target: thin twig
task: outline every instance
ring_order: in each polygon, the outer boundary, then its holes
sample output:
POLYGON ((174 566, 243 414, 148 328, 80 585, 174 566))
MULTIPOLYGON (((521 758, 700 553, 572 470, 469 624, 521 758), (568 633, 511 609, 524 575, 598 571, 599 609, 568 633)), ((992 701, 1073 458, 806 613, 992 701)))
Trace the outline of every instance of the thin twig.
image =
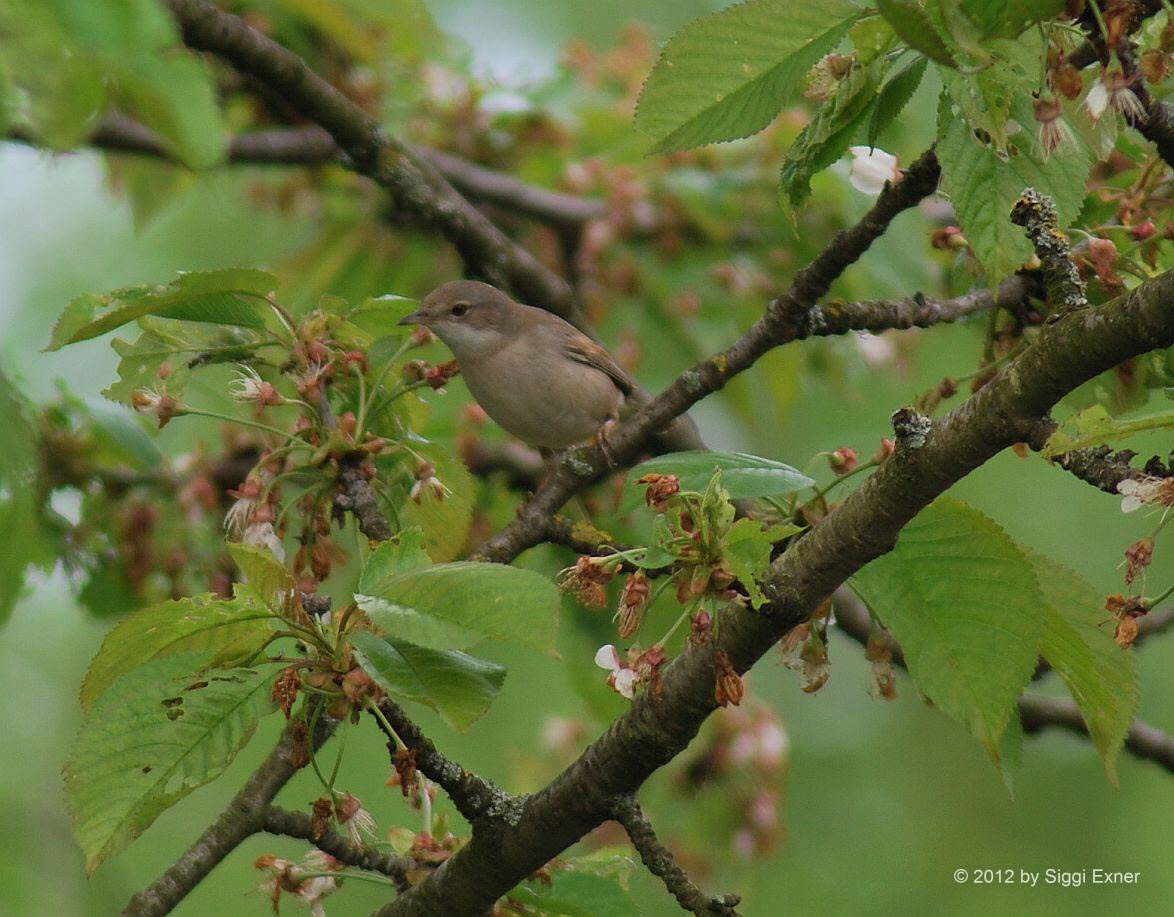
POLYGON ((1054 314, 1064 314, 1087 306, 1084 283, 1071 253, 1069 244, 1060 227, 1055 205, 1051 199, 1028 187, 1011 210, 1011 221, 1024 228, 1041 262, 1047 290, 1048 302, 1054 314))
POLYGON ((634 795, 626 794, 615 799, 610 815, 623 826, 646 868, 663 881, 666 887, 683 909, 701 917, 736 917, 740 897, 732 894, 718 898, 705 895, 677 862, 674 856, 659 840, 651 823, 634 795))
POLYGON ((407 876, 409 871, 417 868, 418 864, 410 858, 356 844, 331 829, 317 837, 311 817, 307 813, 291 811, 270 805, 261 810, 261 830, 271 834, 282 835, 308 841, 324 852, 350 866, 381 873, 392 878, 401 892, 409 887, 407 876))
MULTIPOLYGON (((1089 735, 1088 727, 1078 706, 1068 698, 1047 698, 1025 692, 1018 700, 1018 711, 1024 731, 1032 735, 1051 727, 1065 729, 1085 736, 1089 735)), ((1139 759, 1152 760, 1169 770, 1174 771, 1174 739, 1159 730, 1136 719, 1131 726, 1125 740, 1125 749, 1139 759)), ((834 596, 836 625, 846 635, 861 645, 868 644, 871 625, 871 617, 866 607, 850 590, 842 588, 834 596)), ((1170 626, 1174 612, 1165 614, 1161 620, 1147 628, 1150 636, 1170 626)), ((905 660, 900 646, 890 641, 893 664, 906 669, 905 660)))
POLYGON ((480 823, 490 820, 516 817, 519 801, 490 782, 463 768, 440 752, 432 742, 398 704, 388 698, 379 705, 380 712, 392 729, 391 734, 380 720, 375 718, 381 729, 387 735, 393 759, 397 743, 402 742, 413 753, 416 769, 443 788, 461 815, 476 828, 480 823))

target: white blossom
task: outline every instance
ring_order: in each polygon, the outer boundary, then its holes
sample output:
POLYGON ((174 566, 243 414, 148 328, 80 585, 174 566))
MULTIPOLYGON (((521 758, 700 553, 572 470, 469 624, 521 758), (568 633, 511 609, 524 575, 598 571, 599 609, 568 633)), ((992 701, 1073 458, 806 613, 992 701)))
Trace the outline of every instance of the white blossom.
POLYGON ((896 182, 900 176, 897 157, 878 148, 863 146, 853 146, 848 149, 853 158, 849 179, 850 184, 856 189, 864 193, 875 196, 882 192, 886 182, 896 182))
POLYGON ((609 644, 601 647, 595 655, 595 662, 599 667, 612 672, 608 679, 608 684, 621 695, 629 699, 633 699, 638 676, 636 672, 621 661, 619 654, 615 646, 609 644))

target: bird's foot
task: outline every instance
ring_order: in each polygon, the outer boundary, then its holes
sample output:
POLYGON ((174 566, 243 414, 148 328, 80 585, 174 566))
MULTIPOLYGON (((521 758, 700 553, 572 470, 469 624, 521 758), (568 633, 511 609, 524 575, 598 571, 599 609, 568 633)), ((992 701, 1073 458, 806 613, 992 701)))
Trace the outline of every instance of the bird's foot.
POLYGON ((615 471, 619 468, 612 451, 608 438, 609 431, 617 425, 617 421, 613 418, 607 418, 597 431, 594 438, 607 463, 610 470, 615 471))

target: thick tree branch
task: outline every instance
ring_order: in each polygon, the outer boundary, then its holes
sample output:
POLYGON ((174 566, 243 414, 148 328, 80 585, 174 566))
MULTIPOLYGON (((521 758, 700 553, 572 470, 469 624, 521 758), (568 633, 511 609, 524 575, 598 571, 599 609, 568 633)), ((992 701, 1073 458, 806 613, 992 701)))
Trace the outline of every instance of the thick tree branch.
POLYGON ((240 18, 203 0, 167 0, 189 48, 214 53, 240 71, 262 82, 309 119, 327 131, 355 169, 389 191, 397 202, 437 228, 479 272, 496 284, 516 293, 522 300, 547 309, 583 328, 585 321, 571 286, 498 229, 489 219, 453 188, 434 164, 410 146, 386 134, 377 121, 313 71, 302 58, 250 27, 240 18))
POLYGON ((819 256, 797 274, 788 290, 769 304, 765 314, 728 349, 682 373, 672 385, 608 434, 608 457, 598 446, 576 450, 547 479, 544 486, 520 510, 517 518, 485 544, 480 555, 490 561, 506 562, 547 537, 550 519, 568 499, 612 467, 612 460, 626 466, 636 459, 649 439, 702 398, 713 393, 775 346, 834 329, 849 330, 860 317, 847 314, 843 307, 834 307, 828 316, 816 304, 837 277, 872 245, 897 215, 915 205, 935 190, 940 173, 937 157, 931 149, 914 162, 898 183, 886 187, 871 210, 853 227, 838 234, 819 256))
POLYGON ((646 868, 663 881, 666 887, 683 909, 701 917, 737 917, 736 908, 740 901, 739 895, 731 895, 715 898, 705 895, 680 866, 673 855, 658 839, 652 825, 634 795, 628 794, 617 799, 612 805, 611 816, 623 826, 646 868))
MULTIPOLYGON (((291 721, 282 733, 275 747, 224 810, 191 847, 157 879, 132 897, 123 912, 128 917, 154 917, 168 913, 232 851, 250 836, 263 830, 266 809, 282 788, 306 762, 308 737, 303 722, 291 721)), ((332 733, 336 723, 322 716, 312 740, 315 747, 321 746, 332 733)))
POLYGON ((1128 479, 1136 479, 1143 476, 1143 471, 1131 467, 1130 463, 1136 453, 1131 450, 1113 452, 1109 446, 1103 445, 1065 452, 1055 458, 1055 463, 1079 479, 1107 493, 1116 495, 1121 482, 1128 479))
POLYGON ((319 849, 348 865, 370 871, 381 873, 392 878, 401 892, 409 887, 407 875, 410 870, 417 868, 417 864, 410 858, 356 844, 331 829, 316 838, 312 818, 304 812, 290 811, 271 805, 262 810, 260 821, 262 830, 270 834, 281 835, 308 841, 319 849))
POLYGON ((386 736, 394 759, 395 748, 402 742, 413 756, 416 769, 444 789, 462 816, 476 828, 487 821, 515 818, 519 807, 518 800, 478 775, 463 768, 440 752, 434 744, 394 701, 386 700, 380 705, 380 711, 395 732, 389 735, 381 720, 375 719, 386 736))
POLYGON ((477 835, 431 876, 384 908, 382 914, 478 913, 607 817, 613 797, 635 791, 652 773, 682 751, 714 708, 714 653, 724 651, 740 673, 750 668, 781 636, 812 613, 842 583, 865 564, 892 548, 902 527, 925 506, 975 468, 1014 443, 1068 391, 1127 359, 1174 343, 1174 272, 1168 272, 1099 308, 1078 310, 1043 328, 1033 345, 1009 363, 970 399, 940 420, 926 420, 900 441, 894 454, 835 510, 773 563, 771 575, 761 585, 772 602, 764 614, 726 607, 716 639, 710 644, 686 650, 663 671, 658 692, 647 692, 548 787, 524 799, 517 822, 477 835))

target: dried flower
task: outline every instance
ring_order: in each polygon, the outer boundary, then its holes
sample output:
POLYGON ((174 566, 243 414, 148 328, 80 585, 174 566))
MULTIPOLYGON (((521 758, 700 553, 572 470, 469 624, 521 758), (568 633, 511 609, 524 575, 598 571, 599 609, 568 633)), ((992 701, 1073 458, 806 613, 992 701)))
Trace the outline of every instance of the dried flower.
POLYGON ((890 438, 882 438, 879 446, 872 459, 875 463, 880 464, 887 460, 895 452, 895 441, 890 438))
POLYGON ((1083 79, 1078 69, 1070 63, 1063 62, 1050 72, 1050 82, 1053 89, 1066 99, 1071 100, 1077 99, 1083 90, 1083 79))
POLYGON ((712 617, 708 611, 701 609, 691 619, 690 643, 695 646, 707 643, 712 639, 713 623, 712 617))
POLYGON ((645 495, 647 505, 657 512, 666 512, 668 499, 680 492, 680 481, 678 475, 672 474, 648 473, 637 480, 637 484, 644 484, 648 485, 645 495))
POLYGON ((386 693, 362 668, 356 666, 344 676, 341 685, 343 693, 349 701, 357 706, 368 700, 378 703, 385 699, 386 693))
POLYGON ((900 178, 897 157, 877 148, 865 146, 851 146, 849 152, 853 158, 849 179, 850 184, 857 190, 870 195, 880 195, 887 183, 896 183, 900 178))
POLYGON ((335 816, 340 825, 343 825, 352 843, 361 845, 377 839, 377 825, 369 811, 362 807, 359 800, 352 794, 348 792, 335 800, 334 808, 335 816))
POLYGON ((1118 66, 1104 71, 1099 79, 1094 83, 1087 96, 1084 103, 1089 115, 1094 121, 1099 120, 1107 108, 1111 108, 1129 120, 1143 120, 1147 117, 1145 108, 1130 87, 1132 79, 1128 78, 1118 66))
POLYGON ((650 596, 650 585, 643 571, 638 571, 627 578, 622 591, 617 616, 619 623, 619 635, 625 639, 631 637, 641 626, 650 596))
POLYGON ((1143 537, 1126 549, 1125 556, 1127 565, 1124 580, 1127 585, 1131 584, 1143 570, 1151 564, 1154 550, 1154 540, 1149 537, 1143 537))
POLYGON ((132 407, 138 412, 153 416, 157 419, 159 428, 163 428, 174 416, 183 413, 181 405, 175 398, 154 390, 137 390, 132 395, 132 407))
POLYGON ((1115 640, 1123 648, 1131 647, 1139 632, 1138 619, 1148 613, 1149 607, 1144 598, 1140 595, 1136 595, 1127 597, 1121 594, 1116 594, 1107 597, 1105 606, 1116 621, 1115 640))
POLYGON ((726 652, 722 650, 717 650, 714 657, 715 677, 715 699, 719 706, 739 705, 744 697, 744 683, 741 677, 734 668, 730 659, 726 652))
POLYGON ((459 368, 455 360, 425 368, 422 379, 434 390, 440 390, 459 372, 459 368))
POLYGON ((312 803, 311 820, 311 834, 314 841, 320 840, 326 833, 334 816, 334 808, 332 799, 328 796, 321 796, 312 803))
POLYGON ((436 476, 435 464, 430 461, 420 461, 414 471, 415 480, 408 495, 412 501, 418 504, 422 503, 423 495, 428 492, 438 501, 443 501, 451 492, 436 476))
POLYGON ((814 101, 824 102, 833 97, 840 81, 850 72, 855 60, 855 54, 827 54, 806 73, 804 96, 814 101))
POLYGON ((636 671, 622 661, 615 646, 610 644, 600 647, 595 656, 595 663, 601 668, 610 672, 607 681, 608 685, 624 697, 629 699, 633 699, 638 677, 636 671))
POLYGON ((293 704, 296 700, 301 683, 301 679, 296 668, 291 666, 283 670, 275 681, 272 691, 272 699, 282 711, 286 719, 290 718, 293 704))
POLYGON ((400 748, 396 751, 393 763, 395 772, 389 784, 399 784, 403 797, 409 799, 415 798, 419 788, 419 777, 416 764, 416 753, 414 749, 400 748))
POLYGON ((260 504, 260 497, 263 490, 263 483, 255 476, 250 475, 239 489, 227 491, 236 500, 225 515, 224 526, 227 532, 235 537, 241 537, 250 524, 255 510, 260 504))
POLYGON ((241 538, 242 543, 266 549, 277 558, 280 562, 284 563, 286 557, 284 547, 281 539, 277 534, 271 522, 254 522, 245 529, 241 538))
POLYGON ((284 404, 286 399, 280 394, 272 384, 262 379, 256 370, 252 366, 240 365, 237 374, 229 384, 228 391, 236 401, 256 403, 261 406, 275 406, 284 404))
POLYGON ((584 555, 579 558, 574 566, 563 570, 559 576, 559 585, 566 591, 574 593, 584 605, 600 607, 607 605, 606 585, 614 578, 615 570, 605 559, 584 555))
POLYGON ((1045 159, 1063 146, 1075 145, 1075 137, 1063 117, 1063 108, 1059 98, 1038 98, 1034 103, 1034 116, 1040 126, 1038 136, 1039 144, 1045 159))
POLYGON ((969 243, 958 226, 950 225, 935 230, 931 233, 930 240, 932 248, 945 251, 966 249, 969 243))

